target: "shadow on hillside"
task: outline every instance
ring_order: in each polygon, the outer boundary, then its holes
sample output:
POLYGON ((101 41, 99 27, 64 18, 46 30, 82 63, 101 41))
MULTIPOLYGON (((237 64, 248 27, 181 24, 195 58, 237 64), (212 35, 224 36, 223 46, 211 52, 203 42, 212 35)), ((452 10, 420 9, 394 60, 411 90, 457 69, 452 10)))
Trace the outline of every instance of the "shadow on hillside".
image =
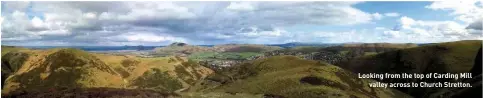
POLYGON ((60 88, 52 89, 41 91, 33 92, 19 91, 15 91, 7 95, 2 95, 2 98, 75 98, 111 98, 130 97, 151 98, 166 98, 168 97, 179 96, 173 93, 168 93, 151 90, 141 89, 131 89, 111 88, 107 88, 103 87, 101 88, 60 88))

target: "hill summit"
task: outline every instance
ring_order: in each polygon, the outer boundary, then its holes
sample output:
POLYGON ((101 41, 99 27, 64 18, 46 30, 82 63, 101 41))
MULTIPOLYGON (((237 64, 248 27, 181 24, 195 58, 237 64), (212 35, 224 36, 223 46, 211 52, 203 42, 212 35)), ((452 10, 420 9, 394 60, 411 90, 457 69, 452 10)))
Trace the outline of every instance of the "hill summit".
POLYGON ((187 46, 188 44, 180 42, 175 42, 169 45, 170 46, 187 46))
POLYGON ((12 52, 4 55, 2 63, 10 68, 11 76, 6 79, 4 88, 7 92, 11 90, 27 90, 25 91, 48 89, 58 87, 96 87, 100 86, 109 87, 119 87, 122 83, 122 79, 116 72, 103 62, 96 57, 91 55, 84 51, 77 49, 54 49, 56 50, 42 51, 12 52), (21 57, 9 57, 12 55, 23 56, 21 57))
POLYGON ((2 93, 7 95, 13 92, 23 91, 28 92, 36 92, 54 89, 61 89, 65 88, 74 89, 94 88, 99 87, 118 89, 148 89, 165 92, 174 92, 180 90, 184 90, 195 84, 197 80, 201 80, 213 71, 205 67, 201 66, 195 62, 191 62, 181 57, 140 58, 126 55, 120 56, 104 54, 89 53, 78 49, 66 48, 59 49, 10 51, 2 57, 2 93))
POLYGON ((360 79, 354 74, 348 71, 333 65, 328 64, 311 60, 306 60, 293 56, 276 56, 268 58, 260 59, 240 66, 239 70, 231 71, 238 74, 231 77, 232 78, 238 77, 239 79, 226 84, 212 90, 214 91, 235 93, 241 93, 264 94, 264 96, 269 96, 277 98, 320 98, 326 97, 331 98, 331 97, 354 98, 411 98, 408 95, 391 88, 372 88, 367 84, 375 81, 368 79, 360 79))

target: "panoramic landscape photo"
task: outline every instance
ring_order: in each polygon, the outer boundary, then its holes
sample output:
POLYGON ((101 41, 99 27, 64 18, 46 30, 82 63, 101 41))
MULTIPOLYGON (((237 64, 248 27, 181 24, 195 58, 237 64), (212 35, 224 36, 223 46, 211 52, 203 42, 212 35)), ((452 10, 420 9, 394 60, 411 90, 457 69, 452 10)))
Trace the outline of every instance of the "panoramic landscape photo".
POLYGON ((309 1, 148 1, 1 1, 1 98, 137 98, 340 98, 482 98, 482 91, 482 41, 483 1, 309 1))

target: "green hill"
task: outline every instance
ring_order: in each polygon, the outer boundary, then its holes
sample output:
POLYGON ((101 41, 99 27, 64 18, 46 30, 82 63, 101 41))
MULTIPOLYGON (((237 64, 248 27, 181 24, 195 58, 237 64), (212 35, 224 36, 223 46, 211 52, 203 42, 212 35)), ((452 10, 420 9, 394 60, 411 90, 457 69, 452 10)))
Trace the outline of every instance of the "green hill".
POLYGON ((224 45, 217 45, 213 46, 214 49, 218 51, 227 52, 264 52, 278 50, 282 49, 281 47, 275 46, 270 46, 254 44, 226 44, 224 45))
POLYGON ((43 54, 19 53, 26 55, 22 58, 7 58, 12 54, 16 53, 8 53, 2 58, 9 59, 13 59, 11 61, 17 61, 14 59, 20 59, 24 60, 23 65, 19 64, 22 61, 12 62, 4 62, 5 65, 10 67, 14 73, 10 77, 6 79, 4 88, 3 90, 7 91, 20 89, 29 91, 32 90, 38 90, 47 89, 53 87, 97 87, 101 86, 108 87, 120 87, 122 83, 118 83, 122 81, 122 80, 115 71, 101 61, 97 58, 83 51, 75 49, 59 49, 57 50, 47 51, 51 53, 43 54), (45 56, 40 58, 37 56, 45 56))
POLYGON ((28 49, 20 47, 12 46, 6 46, 2 45, 1 48, 1 54, 2 56, 11 51, 13 51, 26 50, 28 49))
POLYGON ((266 96, 274 96, 292 98, 306 98, 337 97, 378 97, 382 98, 395 97, 411 97, 394 89, 375 88, 371 88, 366 84, 374 80, 366 79, 359 79, 354 74, 336 66, 309 60, 305 60, 292 56, 276 56, 271 58, 260 59, 253 62, 242 65, 240 69, 233 73, 238 73, 238 78, 240 79, 206 91, 220 92, 239 93, 262 94, 266 96))
POLYGON ((342 68, 345 68, 354 72, 361 72, 365 73, 374 72, 382 73, 391 72, 414 72, 418 73, 431 72, 450 72, 454 73, 461 72, 467 72, 471 69, 473 65, 473 61, 477 54, 478 50, 481 46, 482 42, 477 40, 473 40, 471 41, 460 41, 454 42, 440 43, 428 45, 412 48, 404 49, 382 53, 375 55, 371 55, 365 56, 349 61, 343 62, 339 64, 342 68))
MULTIPOLYGON (((461 41, 441 43, 432 44, 418 47, 398 50, 394 51, 386 52, 374 55, 370 55, 361 57, 348 61, 343 62, 338 65, 353 72, 360 73, 454 73, 469 72, 474 65, 474 61, 478 51, 482 44, 482 40, 470 40, 468 41, 461 41)), ((397 88, 402 91, 414 96, 429 96, 429 93, 435 92, 441 89, 437 88, 397 88)), ((430 82, 435 82, 456 81, 453 79, 425 79, 421 80, 401 79, 384 79, 383 82, 417 82, 421 81, 430 82)))
POLYGON ((187 61, 186 58, 176 57, 144 58, 140 58, 132 56, 118 56, 103 54, 90 53, 77 49, 69 49, 29 50, 11 51, 2 56, 2 93, 7 94, 11 92, 17 91, 36 92, 50 89, 61 88, 88 88, 103 87, 117 89, 115 88, 138 89, 151 89, 166 92, 173 92, 188 88, 199 80, 212 73, 210 69, 201 66, 195 62, 187 61))

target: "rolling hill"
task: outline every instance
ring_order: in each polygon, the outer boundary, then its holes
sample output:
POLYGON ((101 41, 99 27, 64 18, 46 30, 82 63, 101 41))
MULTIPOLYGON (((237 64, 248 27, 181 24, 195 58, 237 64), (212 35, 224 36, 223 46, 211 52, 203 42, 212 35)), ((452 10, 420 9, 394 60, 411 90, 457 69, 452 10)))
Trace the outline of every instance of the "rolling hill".
MULTIPOLYGON (((483 66, 481 65, 474 65, 474 61, 479 49, 481 49, 482 41, 480 40, 470 40, 466 41, 461 41, 431 44, 418 47, 386 52, 374 55, 370 55, 356 58, 355 59, 339 63, 337 65, 342 67, 353 72, 360 73, 430 73, 456 73, 469 72, 475 66, 483 66)), ((411 95, 416 96, 428 97, 431 93, 436 92, 443 89, 437 88, 398 88, 398 89, 411 95)), ((429 82, 442 82, 451 81, 456 82, 460 80, 448 79, 425 79, 421 80, 409 79, 384 79, 383 82, 418 82, 422 81, 429 82)), ((479 70, 481 73, 481 68, 479 70)))
POLYGON ((176 57, 144 58, 140 58, 133 56, 118 56, 103 54, 90 53, 77 49, 63 48, 61 49, 37 50, 29 50, 11 51, 2 56, 2 87, 2 93, 7 94, 13 91, 17 91, 36 92, 49 89, 66 88, 93 88, 98 87, 134 89, 149 89, 166 92, 171 92, 180 91, 188 88, 197 81, 202 79, 213 71, 201 66, 194 62, 186 60, 186 58, 176 57))
POLYGON ((292 56, 276 56, 257 60, 251 63, 247 63, 241 66, 240 70, 233 72, 238 74, 238 79, 215 88, 208 90, 203 90, 209 92, 227 92, 235 94, 241 93, 258 94, 262 94, 266 96, 290 98, 305 98, 336 97, 357 97, 362 98, 366 97, 381 98, 393 97, 394 98, 401 97, 405 98, 412 97, 393 89, 375 88, 371 88, 366 84, 374 80, 357 78, 353 73, 332 65, 315 61, 305 60, 292 56))

